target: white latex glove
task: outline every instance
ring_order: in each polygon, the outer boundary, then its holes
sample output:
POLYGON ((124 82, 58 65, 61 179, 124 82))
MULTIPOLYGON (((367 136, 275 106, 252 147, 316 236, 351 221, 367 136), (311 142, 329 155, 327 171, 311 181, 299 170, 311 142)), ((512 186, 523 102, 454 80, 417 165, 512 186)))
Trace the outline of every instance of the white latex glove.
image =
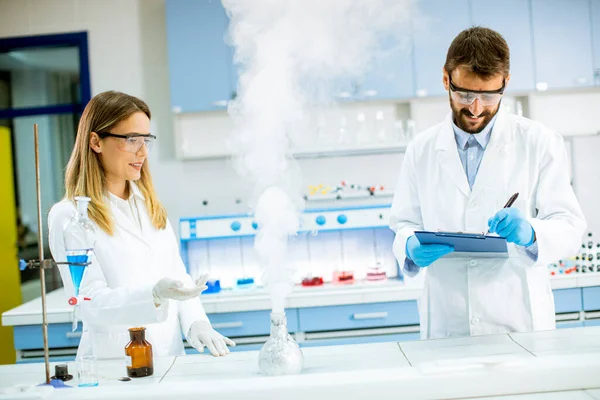
POLYGON ((188 338, 188 342, 197 350, 201 353, 204 351, 204 347, 206 346, 212 355, 216 357, 226 355, 230 352, 226 345, 235 346, 235 342, 219 333, 213 329, 209 322, 205 321, 197 321, 192 324, 188 338))
POLYGON ((159 305, 169 299, 180 301, 188 300, 197 297, 202 292, 207 289, 206 283, 208 279, 208 275, 202 275, 195 281, 195 286, 188 288, 183 287, 183 282, 166 277, 159 280, 153 289, 153 293, 155 304, 159 305))

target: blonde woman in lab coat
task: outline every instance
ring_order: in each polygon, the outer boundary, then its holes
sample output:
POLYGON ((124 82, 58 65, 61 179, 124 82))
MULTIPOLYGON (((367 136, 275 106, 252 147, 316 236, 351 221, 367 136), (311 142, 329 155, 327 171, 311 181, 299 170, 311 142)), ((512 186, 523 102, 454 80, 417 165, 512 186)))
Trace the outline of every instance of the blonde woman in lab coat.
POLYGON ((534 121, 506 112, 501 106, 503 92, 509 81, 509 47, 500 34, 487 28, 474 27, 461 32, 451 44, 443 71, 443 84, 448 91, 451 111, 444 121, 419 134, 407 148, 391 211, 391 227, 396 233, 393 250, 408 276, 426 272, 423 296, 419 305, 422 338, 440 338, 555 329, 555 310, 547 265, 577 253, 586 227, 586 222, 570 184, 568 163, 563 139, 559 134, 534 121), (490 232, 506 239, 508 243, 508 258, 482 258, 454 252, 451 246, 421 244, 414 234, 416 230, 467 232, 490 232), (519 194, 511 208, 502 208, 515 192, 519 194))
MULTIPOLYGON (((194 283, 186 271, 179 254, 176 237, 168 220, 166 211, 159 201, 154 190, 147 161, 148 153, 155 138, 150 132, 150 110, 143 101, 120 92, 109 91, 97 95, 87 105, 80 120, 74 149, 67 166, 65 180, 66 194, 63 200, 52 207, 49 216, 49 243, 54 260, 66 261, 63 228, 76 211, 74 199, 77 195, 91 197, 88 214, 96 229, 96 241, 91 265, 87 268, 80 290, 80 296, 92 299, 81 303, 80 316, 83 322, 83 332, 77 356, 94 355, 100 358, 122 357, 129 338, 128 327, 146 326, 146 339, 152 344, 154 356, 172 356, 185 354, 182 338, 182 333, 191 345, 201 352, 206 346, 214 356, 225 356, 229 351, 226 345, 235 346, 234 342, 215 331, 211 326, 198 295, 205 289, 206 277, 194 283)), ((60 272, 68 296, 72 295, 73 290, 68 267, 61 267, 60 272)))

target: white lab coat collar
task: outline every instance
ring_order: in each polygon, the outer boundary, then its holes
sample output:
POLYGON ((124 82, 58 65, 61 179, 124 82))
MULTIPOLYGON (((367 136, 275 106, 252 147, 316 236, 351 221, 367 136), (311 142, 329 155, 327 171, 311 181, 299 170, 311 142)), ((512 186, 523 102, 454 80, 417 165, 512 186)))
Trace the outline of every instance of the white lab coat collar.
POLYGON ((492 134, 479 169, 475 183, 471 191, 468 181, 460 160, 458 152, 453 128, 452 113, 448 113, 438 133, 436 144, 436 150, 439 151, 439 161, 441 165, 447 172, 449 177, 458 187, 466 197, 475 197, 488 182, 494 178, 495 172, 504 167, 507 161, 508 149, 508 144, 514 140, 514 130, 510 125, 506 113, 501 105, 497 115, 492 134))
POLYGON ((145 199, 141 191, 136 183, 132 181, 129 181, 130 185, 130 192, 139 199, 143 201, 145 201, 145 199))
POLYGON ((111 204, 116 204, 120 201, 126 201, 130 200, 135 196, 137 200, 141 200, 143 202, 145 201, 145 197, 143 195, 137 184, 132 181, 128 181, 129 183, 129 195, 128 199, 122 199, 115 195, 109 192, 107 197, 111 204))
POLYGON ((130 197, 126 200, 121 199, 111 193, 107 197, 113 216, 115 222, 118 227, 127 231, 148 246, 151 246, 145 236, 149 233, 152 226, 148 213, 145 206, 145 199, 136 183, 130 181, 130 197), (137 227, 135 222, 133 221, 126 215, 121 210, 118 204, 119 201, 128 201, 134 199, 137 210, 133 212, 139 212, 139 217, 141 226, 141 230, 137 227))

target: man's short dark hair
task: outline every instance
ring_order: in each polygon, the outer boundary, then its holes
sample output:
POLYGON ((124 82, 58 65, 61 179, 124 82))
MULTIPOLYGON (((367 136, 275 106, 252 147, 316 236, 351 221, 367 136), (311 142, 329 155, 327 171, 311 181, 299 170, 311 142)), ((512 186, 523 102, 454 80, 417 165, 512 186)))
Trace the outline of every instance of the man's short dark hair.
POLYGON ((468 68, 470 72, 484 79, 489 79, 498 74, 503 74, 505 78, 509 74, 510 66, 510 51, 507 43, 503 37, 496 31, 482 27, 476 26, 467 29, 458 34, 449 47, 444 68, 450 75, 458 66, 464 66, 468 68))

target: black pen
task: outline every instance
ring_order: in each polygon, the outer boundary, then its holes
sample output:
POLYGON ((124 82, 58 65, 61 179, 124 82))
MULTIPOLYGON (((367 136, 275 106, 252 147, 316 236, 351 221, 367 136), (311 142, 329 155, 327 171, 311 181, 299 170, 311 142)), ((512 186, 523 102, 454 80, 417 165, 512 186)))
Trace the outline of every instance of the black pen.
MULTIPOLYGON (((514 203, 518 197, 519 195, 519 193, 517 192, 511 196, 503 208, 510 208, 514 203)), ((488 229, 485 235, 487 236, 490 233, 489 229, 488 229)))

